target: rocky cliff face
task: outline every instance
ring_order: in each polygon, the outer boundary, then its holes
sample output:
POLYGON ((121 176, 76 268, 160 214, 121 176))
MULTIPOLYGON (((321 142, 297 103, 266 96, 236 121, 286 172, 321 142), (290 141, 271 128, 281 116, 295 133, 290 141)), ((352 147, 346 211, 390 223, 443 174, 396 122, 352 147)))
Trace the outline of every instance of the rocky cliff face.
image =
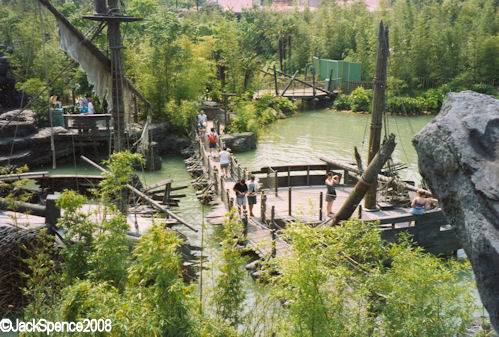
POLYGON ((8 54, 10 50, 6 47, 0 44, 0 113, 9 108, 15 108, 20 106, 21 94, 15 90, 15 81, 12 74, 10 70, 10 66, 8 58, 8 54))
POLYGON ((448 94, 438 116, 421 130, 413 139, 419 158, 419 168, 424 179, 432 191, 440 199, 443 210, 453 226, 471 262, 476 278, 478 289, 483 303, 490 315, 491 321, 497 331, 499 331, 499 100, 489 96, 469 91, 448 94))

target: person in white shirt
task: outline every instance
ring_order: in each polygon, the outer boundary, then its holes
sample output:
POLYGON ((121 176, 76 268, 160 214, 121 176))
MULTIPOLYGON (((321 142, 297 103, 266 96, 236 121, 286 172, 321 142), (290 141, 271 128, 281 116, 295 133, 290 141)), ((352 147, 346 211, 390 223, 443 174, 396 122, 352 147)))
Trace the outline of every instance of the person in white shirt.
POLYGON ((94 114, 95 112, 93 103, 90 101, 88 101, 88 114, 94 114))
POLYGON ((199 119, 202 125, 206 127, 207 123, 207 116, 204 111, 205 110, 201 110, 201 114, 199 115, 199 119))
POLYGON ((230 153, 230 149, 228 148, 224 148, 219 154, 220 167, 221 167, 223 174, 222 173, 222 178, 225 176, 227 176, 227 169, 229 165, 230 161, 231 154, 230 153))

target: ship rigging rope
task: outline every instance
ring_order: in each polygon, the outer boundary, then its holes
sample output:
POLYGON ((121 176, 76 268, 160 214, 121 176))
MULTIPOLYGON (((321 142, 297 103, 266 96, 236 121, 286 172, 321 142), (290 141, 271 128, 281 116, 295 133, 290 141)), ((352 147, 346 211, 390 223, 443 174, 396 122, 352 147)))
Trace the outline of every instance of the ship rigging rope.
MULTIPOLYGON (((32 27, 30 42, 28 46, 26 71, 25 70, 24 83, 27 80, 32 59, 31 54, 32 56, 32 51, 34 38, 34 34, 35 28, 33 24, 32 27)), ((14 150, 15 145, 15 141, 17 137, 18 127, 19 129, 19 124, 16 124, 16 127, 15 127, 13 139, 10 150, 10 154, 8 158, 8 166, 10 166, 11 157, 12 157, 14 150)), ((22 91, 19 109, 22 109, 22 105, 24 101, 25 93, 25 91, 22 91)), ((35 20, 36 16, 36 13, 33 13, 33 17, 35 20)))
MULTIPOLYGON (((38 0, 38 11, 40 22, 42 41, 42 49, 44 62, 44 66, 46 86, 48 87, 50 86, 49 81, 47 61, 46 52, 46 43, 45 28, 41 8, 40 2, 38 0)), ((53 121, 53 117, 51 111, 50 100, 50 96, 47 101, 48 112, 49 116, 50 128, 50 144, 52 155, 52 168, 55 169, 56 167, 56 158, 54 138, 53 121)))

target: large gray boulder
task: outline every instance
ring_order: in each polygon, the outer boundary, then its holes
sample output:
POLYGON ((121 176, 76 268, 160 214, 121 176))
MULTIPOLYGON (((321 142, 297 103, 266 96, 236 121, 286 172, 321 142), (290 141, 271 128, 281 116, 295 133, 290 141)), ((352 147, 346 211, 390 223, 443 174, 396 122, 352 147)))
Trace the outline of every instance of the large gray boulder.
POLYGON ((153 141, 157 142, 157 147, 156 147, 160 154, 181 154, 181 151, 188 147, 191 143, 190 139, 172 133, 171 125, 167 122, 161 122, 157 123, 153 123, 149 128, 149 132, 150 136, 153 141))
POLYGON ((252 150, 256 148, 256 140, 255 136, 253 132, 245 132, 243 133, 236 133, 224 135, 221 138, 221 139, 227 147, 231 149, 232 152, 236 153, 240 153, 252 150))
POLYGON ((437 117, 423 128, 413 139, 419 158, 419 168, 424 179, 432 191, 440 199, 443 211, 454 227, 466 253, 471 261, 481 299, 490 316, 493 326, 499 332, 499 101, 491 96, 466 91, 458 93, 449 93, 437 117))

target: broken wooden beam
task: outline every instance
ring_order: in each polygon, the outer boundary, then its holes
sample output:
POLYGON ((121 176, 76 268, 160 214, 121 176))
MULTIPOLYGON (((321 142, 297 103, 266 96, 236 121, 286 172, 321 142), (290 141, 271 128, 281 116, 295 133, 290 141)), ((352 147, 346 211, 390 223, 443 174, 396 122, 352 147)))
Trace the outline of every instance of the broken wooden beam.
MULTIPOLYGON (((175 219, 188 228, 195 232, 199 231, 190 224, 178 216, 170 210, 162 206, 157 202, 149 197, 145 194, 129 184, 126 184, 126 187, 145 201, 160 211, 165 213, 175 219)), ((109 174, 109 172, 96 163, 82 155, 81 158, 104 173, 109 174)))
POLYGON ((378 174, 395 149, 395 134, 390 134, 388 138, 362 175, 352 191, 335 216, 332 220, 332 225, 337 225, 340 221, 348 219, 352 215, 359 204, 372 184, 376 182, 378 174))

